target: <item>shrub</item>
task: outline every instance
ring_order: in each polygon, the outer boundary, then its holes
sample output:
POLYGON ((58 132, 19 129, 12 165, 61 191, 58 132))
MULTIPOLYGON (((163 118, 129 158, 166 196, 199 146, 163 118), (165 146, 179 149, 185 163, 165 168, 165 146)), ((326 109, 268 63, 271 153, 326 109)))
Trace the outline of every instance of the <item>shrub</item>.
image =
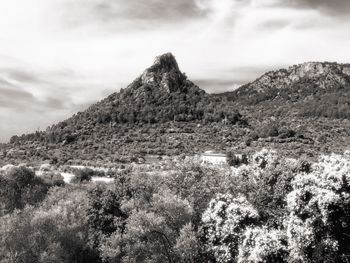
POLYGON ((177 253, 182 262, 187 262, 191 263, 194 262, 198 262, 198 256, 199 247, 200 245, 195 231, 191 223, 189 223, 184 226, 181 230, 179 236, 176 241, 175 250, 177 253))
POLYGON ((21 210, 16 210, 11 214, 0 218, 0 262, 36 262, 40 263, 51 262, 98 262, 95 251, 90 248, 88 244, 88 229, 85 210, 86 212, 87 199, 84 190, 74 186, 69 186, 65 187, 56 187, 52 188, 46 198, 38 208, 27 206, 21 210))
POLYGON ((241 193, 245 195, 250 203, 259 211, 260 220, 271 227, 279 228, 283 226, 283 220, 287 213, 285 197, 292 189, 291 182, 299 170, 301 165, 295 160, 278 157, 277 152, 265 149, 256 153, 251 157, 248 165, 242 165, 237 168, 231 168, 231 179, 229 187, 231 193, 241 193))
POLYGON ((39 177, 47 184, 53 186, 64 186, 65 184, 63 176, 60 173, 52 171, 51 172, 47 172, 43 173, 44 174, 39 177))
POLYGON ((333 155, 322 157, 320 161, 312 166, 312 172, 309 174, 298 174, 292 183, 293 191, 287 195, 289 218, 287 226, 288 230, 288 238, 290 246, 292 259, 296 261, 311 262, 348 262, 350 259, 350 237, 348 234, 350 231, 350 155, 333 155))
POLYGON ((279 230, 270 230, 266 228, 256 227, 258 228, 249 228, 244 232, 243 236, 242 243, 239 249, 239 253, 237 263, 263 263, 267 262, 280 263, 286 263, 288 256, 288 250, 286 236, 284 232, 279 230))
POLYGON ((24 166, 9 168, 0 178, 0 198, 3 208, 3 213, 11 212, 15 209, 21 209, 27 204, 33 205, 43 200, 49 188, 49 186, 44 183, 42 179, 36 176, 35 175, 34 171, 24 166))
POLYGON ((259 137, 262 138, 271 137, 275 137, 279 135, 279 132, 277 126, 274 124, 266 124, 258 129, 259 131, 259 137))
POLYGON ((230 262, 234 261, 238 253, 238 247, 241 235, 245 228, 257 222, 259 216, 257 212, 244 196, 239 196, 235 198, 230 194, 218 194, 209 204, 208 208, 203 214, 202 220, 203 224, 202 228, 205 241, 208 252, 213 254, 217 261, 218 262, 230 262))
POLYGON ((87 182, 91 181, 92 177, 95 173, 92 169, 86 168, 82 169, 76 169, 74 172, 75 176, 72 178, 71 183, 80 183, 87 182))

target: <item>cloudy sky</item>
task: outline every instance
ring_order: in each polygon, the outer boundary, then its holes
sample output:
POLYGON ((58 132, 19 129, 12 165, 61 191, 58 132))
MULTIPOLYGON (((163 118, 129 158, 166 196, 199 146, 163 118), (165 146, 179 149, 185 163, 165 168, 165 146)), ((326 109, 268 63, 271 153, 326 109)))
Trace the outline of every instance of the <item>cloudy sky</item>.
POLYGON ((0 0, 0 141, 6 141, 11 135, 45 129, 49 125, 63 119, 127 85, 153 62, 155 56, 170 51, 175 55, 181 68, 191 79, 208 92, 217 92, 231 90, 242 84, 253 80, 266 71, 308 61, 327 61, 350 62, 350 15, 350 0, 156 0, 0 0))

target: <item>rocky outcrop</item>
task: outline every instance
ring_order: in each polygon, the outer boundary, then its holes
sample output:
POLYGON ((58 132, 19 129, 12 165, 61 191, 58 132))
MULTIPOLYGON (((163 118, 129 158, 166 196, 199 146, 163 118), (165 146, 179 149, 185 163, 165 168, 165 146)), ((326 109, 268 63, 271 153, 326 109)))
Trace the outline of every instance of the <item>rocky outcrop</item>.
POLYGON ((263 92, 271 88, 277 89, 278 90, 290 88, 293 84, 303 81, 308 81, 322 88, 326 88, 330 86, 345 86, 350 84, 350 65, 324 62, 325 63, 317 62, 309 62, 301 64, 292 66, 287 69, 282 69, 275 71, 271 71, 265 74, 253 82, 244 86, 239 90, 237 92, 238 94, 247 90, 251 92, 263 92))
POLYGON ((167 53, 157 57, 156 58, 153 65, 144 71, 141 77, 141 85, 145 85, 162 89, 168 92, 175 92, 179 90, 184 84, 186 80, 185 76, 179 69, 178 65, 174 56, 170 53, 167 53))

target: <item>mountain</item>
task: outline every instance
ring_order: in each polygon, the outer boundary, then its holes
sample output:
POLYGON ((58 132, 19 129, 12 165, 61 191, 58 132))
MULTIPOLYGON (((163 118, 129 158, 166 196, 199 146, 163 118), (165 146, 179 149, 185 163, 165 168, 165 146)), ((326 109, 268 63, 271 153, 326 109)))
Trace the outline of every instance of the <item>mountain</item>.
POLYGON ((282 69, 266 73, 251 83, 245 85, 232 92, 221 94, 241 108, 252 106, 268 115, 292 116, 296 115, 304 117, 324 117, 332 119, 350 119, 350 64, 341 64, 325 62, 310 62, 292 66, 287 69, 282 69))
POLYGON ((232 123, 239 121, 239 114, 231 108, 228 108, 224 105, 220 105, 221 100, 215 99, 197 86, 187 78, 185 74, 180 71, 177 63, 174 57, 171 53, 167 53, 156 58, 153 65, 148 68, 125 89, 112 94, 105 99, 92 106, 87 110, 76 115, 69 119, 50 128, 49 131, 54 131, 66 125, 85 125, 89 123, 93 125, 104 124, 118 124, 127 123, 131 124, 160 123, 171 121, 196 121, 219 122, 225 117, 232 123))
POLYGON ((192 82, 180 70, 174 56, 168 52, 156 58, 153 64, 124 89, 111 95, 68 119, 50 127, 46 131, 12 137, 10 143, 0 149, 0 163, 37 162, 45 161, 80 164, 123 163, 138 160, 150 155, 165 156, 199 154, 206 150, 228 151, 238 153, 253 151, 266 147, 282 150, 289 156, 300 156, 304 154, 314 156, 323 152, 337 152, 350 148, 350 65, 346 64, 310 62, 266 73, 254 81, 233 91, 220 94, 208 94, 192 82))
MULTIPOLYGON (((44 132, 11 137, 10 143, 15 146, 27 157, 50 158, 55 155, 61 160, 67 161, 78 157, 86 160, 107 158, 111 161, 119 161, 134 155, 154 154, 161 155, 196 154, 207 148, 221 148, 227 141, 222 139, 224 135, 230 136, 239 126, 246 125, 246 121, 241 114, 222 98, 215 97, 207 93, 189 80, 185 74, 181 72, 174 56, 170 52, 157 57, 152 65, 124 89, 114 93, 82 112, 76 114, 68 119, 50 127, 44 132)), ((6 156, 16 155, 11 153, 6 156)))

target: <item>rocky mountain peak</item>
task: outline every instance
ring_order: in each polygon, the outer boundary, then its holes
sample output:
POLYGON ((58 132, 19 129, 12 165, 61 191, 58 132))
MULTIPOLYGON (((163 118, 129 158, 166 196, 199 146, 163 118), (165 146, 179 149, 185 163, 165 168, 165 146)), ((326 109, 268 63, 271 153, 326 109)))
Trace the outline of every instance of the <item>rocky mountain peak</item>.
POLYGON ((154 61, 153 66, 149 69, 151 70, 155 70, 159 69, 165 71, 169 71, 174 70, 179 71, 179 68, 176 60, 172 53, 169 52, 156 57, 154 61))
POLYGON ((290 67, 289 70, 291 71, 291 75, 295 75, 296 77, 303 78, 313 78, 323 76, 323 75, 332 73, 333 74, 339 74, 344 73, 343 70, 345 65, 333 63, 325 62, 305 62, 307 63, 300 64, 296 66, 290 67))
POLYGON ((179 90, 184 84, 186 80, 186 76, 180 72, 177 62, 174 56, 170 53, 166 53, 155 58, 153 65, 145 70, 141 76, 141 82, 142 86, 147 86, 156 87, 164 90, 168 92, 174 92, 179 90))

